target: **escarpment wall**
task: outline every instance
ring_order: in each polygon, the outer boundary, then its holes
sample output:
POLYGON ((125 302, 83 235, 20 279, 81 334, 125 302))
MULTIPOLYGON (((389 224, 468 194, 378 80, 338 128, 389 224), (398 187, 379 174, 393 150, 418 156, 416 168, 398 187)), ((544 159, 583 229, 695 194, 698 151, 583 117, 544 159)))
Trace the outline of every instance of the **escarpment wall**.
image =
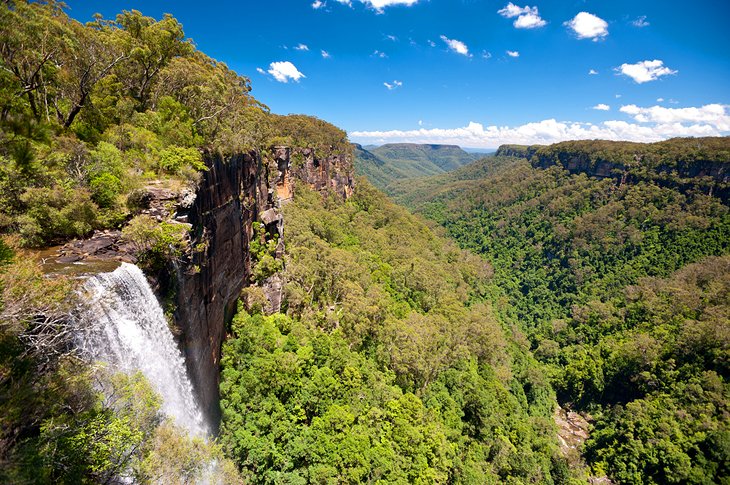
POLYGON ((666 187, 671 187, 684 192, 692 190, 699 190, 705 193, 719 198, 726 203, 730 200, 730 167, 728 163, 710 160, 679 161, 673 166, 662 164, 652 167, 646 167, 638 159, 632 163, 621 163, 598 158, 593 160, 589 155, 582 153, 560 152, 557 157, 538 152, 529 160, 534 167, 545 168, 555 165, 560 165, 572 174, 582 173, 599 178, 613 178, 619 183, 633 183, 637 181, 652 181, 658 185, 666 187))
POLYGON ((208 167, 188 216, 188 221, 192 224, 191 235, 192 251, 188 259, 178 271, 175 322, 182 331, 182 345, 189 373, 203 408, 215 425, 219 418, 218 393, 218 369, 221 345, 225 336, 225 326, 235 312, 236 300, 250 273, 250 258, 248 254, 251 224, 256 214, 256 189, 259 171, 259 160, 255 153, 237 155, 226 159, 216 155, 206 155, 206 163, 208 167))
POLYGON ((278 209, 281 203, 292 198, 298 184, 306 184, 316 190, 335 193, 346 199, 352 193, 354 172, 351 157, 345 153, 318 158, 312 148, 277 147, 263 156, 255 151, 227 157, 212 153, 205 154, 206 170, 195 198, 186 215, 191 226, 191 250, 177 272, 175 324, 181 331, 181 342, 190 375, 202 406, 215 428, 220 417, 219 398, 219 372, 221 349, 227 326, 235 312, 237 301, 243 288, 249 285, 251 273, 250 241, 253 236, 253 222, 260 221, 281 231, 281 216, 278 209))
MULTIPOLYGON (((589 152, 573 147, 558 148, 562 143, 550 146, 534 145, 530 146, 504 145, 498 148, 496 156, 510 156, 528 159, 533 167, 546 168, 557 165, 574 174, 583 173, 596 178, 613 178, 620 184, 641 181, 651 181, 661 186, 672 187, 684 192, 698 190, 717 197, 727 203, 730 199, 730 163, 725 160, 714 160, 696 156, 679 157, 669 163, 662 163, 650 160, 661 156, 656 154, 647 154, 642 151, 641 144, 636 144, 635 153, 613 153, 608 147, 603 154, 589 152)), ((591 142, 586 142, 589 150, 591 142)), ((579 142, 567 142, 573 144, 579 142)))

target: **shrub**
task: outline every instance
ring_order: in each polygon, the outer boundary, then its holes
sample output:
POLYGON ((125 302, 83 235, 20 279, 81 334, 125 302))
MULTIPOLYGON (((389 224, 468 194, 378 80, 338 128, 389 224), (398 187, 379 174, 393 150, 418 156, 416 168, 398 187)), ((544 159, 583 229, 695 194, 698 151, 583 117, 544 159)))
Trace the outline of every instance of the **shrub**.
POLYGON ((191 169, 197 171, 202 171, 207 169, 198 150, 194 148, 187 148, 176 146, 172 146, 162 150, 159 154, 159 160, 158 164, 160 172, 164 172, 170 174, 179 174, 186 169, 191 169))
POLYGON ((132 219, 122 231, 123 237, 133 244, 138 254, 139 264, 146 269, 156 271, 163 269, 167 262, 181 257, 186 246, 185 226, 166 222, 159 222, 147 215, 139 215, 132 219))
POLYGON ((112 174, 119 179, 123 178, 125 171, 122 154, 118 148, 110 143, 101 141, 97 146, 95 150, 91 151, 90 155, 92 160, 90 172, 90 180, 103 174, 112 174))
POLYGON ((129 210, 134 213, 138 213, 145 209, 149 208, 152 196, 147 190, 143 189, 135 189, 127 195, 126 205, 129 210))
POLYGON ((92 198, 101 208, 108 208, 116 205, 116 201, 122 190, 122 183, 118 177, 110 173, 103 173, 91 179, 90 186, 92 194, 92 198))
POLYGON ((25 213, 16 218, 21 238, 21 246, 39 246, 61 241, 73 237, 82 237, 90 233, 97 225, 98 207, 92 200, 88 191, 81 189, 72 189, 60 187, 46 187, 42 188, 28 188, 21 197, 21 201, 27 208, 25 213))

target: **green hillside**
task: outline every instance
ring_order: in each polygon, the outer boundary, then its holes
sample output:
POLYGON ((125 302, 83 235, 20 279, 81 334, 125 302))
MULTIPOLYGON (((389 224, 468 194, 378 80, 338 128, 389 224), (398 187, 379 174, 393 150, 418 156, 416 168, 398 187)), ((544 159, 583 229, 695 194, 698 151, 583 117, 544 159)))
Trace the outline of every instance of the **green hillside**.
POLYGON ((354 159, 356 174, 360 176, 364 176, 374 185, 383 191, 392 181, 407 177, 403 173, 398 171, 397 167, 393 166, 377 156, 367 149, 358 144, 353 144, 354 159))
POLYGON ((415 163, 414 168, 420 167, 421 175, 432 169, 431 166, 440 171, 449 171, 474 161, 474 157, 455 145, 443 145, 421 144, 400 143, 398 144, 386 144, 378 147, 371 150, 371 152, 382 159, 398 164, 402 163, 405 167, 415 163))
POLYGON ((402 143, 400 144, 389 144, 367 149, 359 145, 355 145, 355 165, 358 175, 366 176, 377 188, 388 191, 389 184, 403 180, 447 172, 468 164, 476 160, 478 155, 469 154, 456 145, 435 145, 402 143))
POLYGON ((552 383, 562 404, 593 414, 595 428, 584 453, 594 470, 622 483, 720 483, 728 479, 730 379, 730 313, 728 269, 730 248, 730 210, 722 195, 725 188, 729 138, 678 139, 647 145, 612 142, 574 142, 533 149, 500 148, 499 155, 450 173, 401 186, 397 198, 442 225, 463 246, 484 255, 494 265, 493 299, 504 304, 505 315, 528 335, 535 355, 551 369, 552 383), (530 160, 503 155, 530 156, 530 160))
POLYGON ((232 337, 224 346, 221 392, 223 413, 221 442, 251 483, 565 483, 569 470, 559 451, 552 415, 555 398, 540 367, 527 350, 523 336, 501 320, 485 297, 492 270, 480 257, 458 249, 454 243, 435 234, 417 217, 391 202, 362 179, 354 196, 346 202, 323 200, 318 193, 299 192, 292 204, 286 206, 287 240, 285 314, 262 316, 254 304, 248 313, 241 310, 232 325, 232 337))

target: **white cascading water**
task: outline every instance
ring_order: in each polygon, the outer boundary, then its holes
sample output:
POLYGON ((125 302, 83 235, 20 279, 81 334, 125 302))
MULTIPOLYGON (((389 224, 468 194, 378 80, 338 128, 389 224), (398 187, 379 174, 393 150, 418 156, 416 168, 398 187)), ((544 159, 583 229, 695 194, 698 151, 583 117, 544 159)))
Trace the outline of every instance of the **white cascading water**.
POLYGON ((194 436, 210 436, 210 430, 194 395, 192 386, 187 374, 184 358, 178 347, 170 330, 162 309, 141 270, 133 264, 123 263, 114 272, 102 273, 89 278, 83 285, 89 299, 84 317, 85 323, 80 343, 83 352, 94 360, 108 363, 112 369, 128 372, 141 371, 162 398, 162 412, 194 436))

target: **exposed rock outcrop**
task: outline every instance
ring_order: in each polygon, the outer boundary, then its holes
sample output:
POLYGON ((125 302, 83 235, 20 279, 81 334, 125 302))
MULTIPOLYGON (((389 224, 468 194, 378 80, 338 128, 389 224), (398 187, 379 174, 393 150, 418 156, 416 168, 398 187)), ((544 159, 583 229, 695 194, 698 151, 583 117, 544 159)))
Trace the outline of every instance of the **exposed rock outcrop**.
POLYGON ((177 273, 175 324, 182 330, 182 345, 190 375, 203 407, 214 422, 218 420, 218 370, 221 345, 225 335, 226 324, 233 316, 237 299, 250 274, 250 257, 248 252, 251 235, 251 224, 257 214, 257 186, 260 169, 259 157, 253 152, 226 158, 216 154, 206 154, 207 169, 188 214, 188 219, 191 224, 191 245, 193 250, 185 264, 177 273))
MULTIPOLYGON (((176 190, 153 183, 132 193, 134 213, 147 215, 159 221, 177 222, 189 228, 189 251, 175 269, 174 285, 156 285, 175 306, 174 323, 180 331, 180 345, 186 357, 187 367, 201 404, 214 424, 219 420, 218 390, 219 384, 219 362, 227 325, 236 311, 236 303, 244 287, 250 286, 252 259, 249 251, 255 222, 265 224, 267 237, 277 237, 276 258, 282 258, 284 251, 284 222, 279 206, 292 198, 299 183, 324 193, 333 193, 345 199, 352 194, 354 171, 350 154, 332 154, 319 158, 312 148, 277 147, 264 157, 254 151, 226 157, 211 152, 204 155, 207 168, 197 191, 187 188, 176 190)), ((76 240, 40 255, 49 272, 59 271, 58 266, 68 266, 80 262, 96 264, 88 272, 96 268, 102 271, 114 269, 97 265, 105 263, 136 262, 135 247, 123 239, 121 231, 98 231, 90 239, 76 240)), ((274 274, 261 283, 261 290, 267 301, 264 310, 268 313, 278 312, 281 307, 284 282, 282 274, 274 274)), ((154 281, 158 275, 147 275, 154 281)))
POLYGON ((717 197, 727 203, 730 198, 730 137, 712 137, 708 138, 678 138, 655 143, 640 143, 593 140, 562 142, 547 146, 543 145, 522 146, 518 145, 502 145, 495 155, 527 158, 535 168, 546 168, 557 165, 574 174, 583 173, 596 178, 613 178, 619 185, 641 181, 650 181, 662 186, 675 188, 683 192, 700 191, 717 197))
MULTIPOLYGON (((353 189, 353 164, 348 154, 336 154, 318 158, 313 149, 275 147, 271 154, 263 157, 254 152, 225 157, 211 152, 205 155, 207 170, 193 202, 185 215, 192 226, 191 233, 192 251, 184 265, 177 272, 177 284, 175 322, 182 332, 182 346, 187 358, 188 369, 202 404, 214 423, 220 414, 218 400, 220 355, 227 324, 235 313, 237 300, 243 288, 249 285, 251 274, 251 257, 249 252, 254 222, 263 222, 271 236, 279 234, 278 256, 283 252, 283 220, 279 211, 280 204, 292 198, 299 184, 306 184, 316 190, 334 193, 343 198, 349 197, 353 189)), ((280 307, 283 282, 280 275, 273 275, 263 287, 269 303, 267 310, 276 312, 280 307)))

